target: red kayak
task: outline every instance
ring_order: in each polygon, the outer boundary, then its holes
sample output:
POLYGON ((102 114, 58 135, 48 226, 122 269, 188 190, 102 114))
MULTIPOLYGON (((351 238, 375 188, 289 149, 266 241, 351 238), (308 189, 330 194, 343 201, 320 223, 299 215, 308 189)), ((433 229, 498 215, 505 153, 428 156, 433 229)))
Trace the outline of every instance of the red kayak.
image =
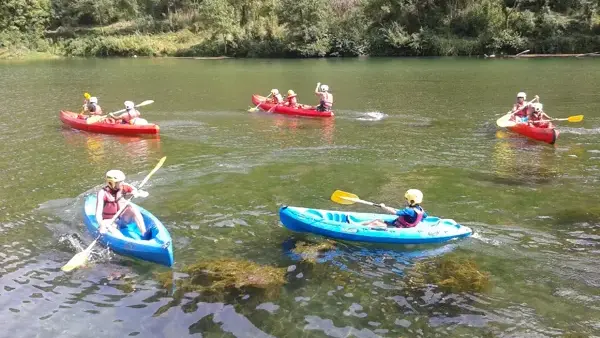
POLYGON ((280 114, 289 115, 312 117, 330 117, 334 116, 333 111, 326 112, 322 112, 318 111, 312 106, 299 104, 299 108, 294 108, 286 106, 282 104, 277 105, 277 104, 266 102, 267 98, 256 94, 252 96, 252 102, 256 105, 262 110, 280 114))
POLYGON ((150 134, 159 134, 159 126, 154 124, 142 125, 118 124, 112 124, 103 122, 99 122, 88 124, 86 120, 78 118, 78 114, 67 111, 61 111, 59 116, 62 122, 73 128, 90 132, 109 134, 129 135, 150 134))
POLYGON ((552 123, 548 122, 548 127, 541 128, 532 126, 528 123, 518 123, 514 122, 514 117, 509 113, 497 120, 497 125, 501 127, 505 127, 510 130, 517 133, 530 138, 550 144, 554 144, 558 138, 559 134, 559 131, 555 129, 552 123))

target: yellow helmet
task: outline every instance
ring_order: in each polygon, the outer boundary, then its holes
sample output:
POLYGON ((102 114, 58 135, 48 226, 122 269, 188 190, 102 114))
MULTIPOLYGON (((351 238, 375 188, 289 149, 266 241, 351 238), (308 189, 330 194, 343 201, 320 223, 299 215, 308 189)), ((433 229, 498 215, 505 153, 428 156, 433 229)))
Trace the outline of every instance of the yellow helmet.
POLYGON ((293 90, 289 89, 291 90, 288 90, 287 95, 290 96, 296 96, 296 94, 293 90))
POLYGON ((106 181, 108 185, 111 189, 117 189, 117 185, 125 180, 125 175, 122 171, 118 170, 111 170, 106 173, 106 181))
POLYGON ((423 199, 423 194, 420 190, 416 189, 408 189, 405 194, 405 198, 409 204, 409 205, 413 205, 422 203, 423 199))

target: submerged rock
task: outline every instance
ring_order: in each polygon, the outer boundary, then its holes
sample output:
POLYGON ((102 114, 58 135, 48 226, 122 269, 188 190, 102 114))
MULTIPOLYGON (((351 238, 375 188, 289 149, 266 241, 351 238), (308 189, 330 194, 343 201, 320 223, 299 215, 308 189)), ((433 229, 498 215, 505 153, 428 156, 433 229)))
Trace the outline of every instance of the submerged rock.
POLYGON ((476 262, 471 257, 463 257, 456 253, 453 253, 448 255, 426 260, 416 263, 414 267, 408 275, 408 280, 407 284, 413 287, 422 287, 428 284, 432 284, 436 285, 443 291, 455 293, 468 292, 482 292, 488 290, 490 286, 490 274, 487 272, 481 272, 476 262))
POLYGON ((311 263, 314 264, 322 253, 336 249, 336 243, 330 240, 326 240, 326 241, 318 243, 308 243, 301 241, 297 242, 294 249, 292 249, 292 252, 300 256, 303 262, 311 263))
MULTIPOLYGON (((286 284, 286 268, 280 268, 269 266, 265 266, 249 261, 229 259, 219 259, 196 263, 183 268, 182 271, 188 276, 174 281, 178 292, 191 292, 193 291, 216 295, 223 294, 229 294, 236 295, 253 291, 256 292, 261 292, 268 296, 276 295, 279 291, 281 286, 286 284)), ((161 282, 162 286, 167 289, 172 287, 173 283, 173 274, 169 272, 157 274, 157 279, 161 282)))

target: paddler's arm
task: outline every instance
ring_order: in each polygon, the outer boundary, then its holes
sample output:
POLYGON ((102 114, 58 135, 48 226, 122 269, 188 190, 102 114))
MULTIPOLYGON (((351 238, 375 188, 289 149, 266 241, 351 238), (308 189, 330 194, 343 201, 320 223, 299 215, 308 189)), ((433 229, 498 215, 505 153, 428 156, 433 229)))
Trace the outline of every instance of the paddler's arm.
POLYGON ((104 198, 104 192, 103 190, 99 190, 97 194, 97 199, 96 210, 95 214, 96 220, 99 226, 99 230, 102 234, 105 231, 103 223, 103 218, 104 198))
POLYGON ((319 88, 321 84, 322 83, 318 82, 316 87, 315 89, 315 93, 316 95, 320 95, 320 91, 318 90, 321 88, 319 88))
POLYGON ((379 206, 384 210, 388 212, 389 213, 393 214, 397 214, 398 210, 387 206, 385 204, 381 203, 379 206))

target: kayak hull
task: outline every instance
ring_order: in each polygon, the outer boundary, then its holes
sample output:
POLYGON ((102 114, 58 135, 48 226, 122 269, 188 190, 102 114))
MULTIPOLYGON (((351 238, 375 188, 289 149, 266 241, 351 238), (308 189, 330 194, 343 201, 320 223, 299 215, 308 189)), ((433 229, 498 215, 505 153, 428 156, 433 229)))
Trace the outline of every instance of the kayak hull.
MULTIPOLYGON (((152 231, 152 238, 148 240, 143 239, 134 221, 120 228, 120 233, 106 233, 100 237, 99 242, 119 254, 152 262, 171 267, 174 262, 172 240, 169 232, 160 221, 148 211, 132 203, 130 204, 139 209, 144 219, 146 227, 152 231)), ((97 198, 95 194, 86 196, 84 207, 84 222, 89 233, 95 238, 99 235, 97 222, 95 216, 96 202, 97 198)))
POLYGON ((554 144, 558 138, 560 132, 554 128, 551 122, 548 127, 544 128, 534 127, 527 123, 515 123, 513 115, 512 117, 510 112, 497 120, 497 124, 498 126, 507 128, 509 130, 522 135, 538 141, 544 142, 550 144, 554 144))
POLYGON ((341 240, 376 243, 411 244, 439 243, 458 238, 469 237, 473 232, 470 228, 461 225, 450 219, 441 219, 437 217, 429 216, 416 226, 412 228, 400 228, 374 229, 360 224, 376 219, 387 221, 395 220, 395 215, 385 214, 346 212, 288 206, 282 206, 279 211, 280 220, 285 227, 295 232, 307 232, 341 240))
POLYGON ((508 128, 510 130, 514 132, 538 141, 544 142, 550 144, 555 144, 556 141, 559 135, 559 131, 553 127, 543 128, 539 128, 531 126, 525 123, 517 123, 516 125, 508 128))
POLYGON ((326 112, 321 112, 316 110, 315 107, 306 105, 299 105, 304 108, 294 108, 282 105, 277 105, 273 103, 266 103, 267 98, 256 94, 252 96, 252 100, 253 104, 257 106, 261 109, 265 111, 269 111, 273 113, 296 116, 315 117, 331 117, 335 115, 332 111, 326 112))
POLYGON ((78 114, 67 111, 61 111, 59 117, 64 124, 76 129, 97 133, 109 134, 130 135, 150 134, 153 135, 159 134, 160 127, 154 124, 142 125, 116 124, 111 124, 99 122, 88 124, 85 120, 77 118, 78 114))

